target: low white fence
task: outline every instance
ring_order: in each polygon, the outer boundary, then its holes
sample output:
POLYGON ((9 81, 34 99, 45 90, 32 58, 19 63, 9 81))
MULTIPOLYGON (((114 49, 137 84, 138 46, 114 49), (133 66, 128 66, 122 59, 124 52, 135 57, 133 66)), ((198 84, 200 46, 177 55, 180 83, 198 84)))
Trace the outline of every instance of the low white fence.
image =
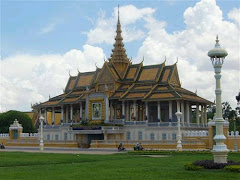
POLYGON ((197 137, 196 136, 204 137, 208 136, 208 131, 185 131, 184 135, 187 136, 197 137))
POLYGON ((9 137, 9 134, 7 133, 0 133, 0 138, 3 137, 9 137))
POLYGON ((234 135, 239 136, 240 136, 239 133, 239 131, 236 131, 234 134, 234 131, 230 131, 232 132, 229 132, 229 136, 236 136, 234 135))
POLYGON ((21 132, 20 137, 38 137, 38 133, 22 133, 21 132))

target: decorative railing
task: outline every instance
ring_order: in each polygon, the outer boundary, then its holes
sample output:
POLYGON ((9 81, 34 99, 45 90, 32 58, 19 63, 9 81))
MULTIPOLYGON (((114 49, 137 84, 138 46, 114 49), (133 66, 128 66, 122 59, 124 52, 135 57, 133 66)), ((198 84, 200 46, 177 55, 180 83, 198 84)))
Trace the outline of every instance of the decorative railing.
POLYGON ((3 138, 8 138, 9 136, 9 134, 7 133, 0 133, 0 137, 3 138))
POLYGON ((37 133, 20 133, 20 137, 38 137, 40 135, 37 133))
MULTIPOLYGON (((119 119, 117 120, 110 120, 109 123, 111 124, 115 124, 132 125, 143 125, 151 127, 157 127, 155 126, 166 127, 177 127, 177 122, 157 122, 141 121, 124 121, 123 119, 119 119)), ((203 128, 208 126, 203 124, 189 123, 180 123, 181 127, 193 127, 200 128, 198 127, 203 128)))
POLYGON ((240 134, 239 136, 239 131, 235 131, 235 134, 234 131, 230 131, 232 132, 228 132, 229 136, 232 137, 238 136, 239 138, 240 134))
POLYGON ((207 137, 208 135, 208 131, 185 131, 184 135, 187 136, 194 137, 198 136, 203 137, 207 137))

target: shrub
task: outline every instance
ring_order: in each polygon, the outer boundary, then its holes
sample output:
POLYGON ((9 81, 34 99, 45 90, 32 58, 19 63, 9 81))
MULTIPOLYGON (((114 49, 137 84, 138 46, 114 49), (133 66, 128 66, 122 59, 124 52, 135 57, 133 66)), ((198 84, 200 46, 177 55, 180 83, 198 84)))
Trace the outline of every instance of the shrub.
POLYGON ((228 165, 230 166, 226 166, 224 169, 224 170, 234 172, 240 172, 240 165, 228 165))
POLYGON ((206 169, 222 169, 226 167, 226 166, 233 165, 240 165, 240 162, 235 162, 230 160, 226 163, 214 163, 214 161, 212 160, 203 160, 199 161, 195 161, 193 164, 195 165, 204 167, 206 169))
POLYGON ((0 133, 7 133, 9 132, 9 128, 12 123, 13 125, 14 120, 16 119, 18 120, 20 124, 22 124, 24 134, 25 133, 30 133, 34 132, 34 127, 31 118, 29 116, 22 112, 10 110, 10 111, 2 113, 0 113, 0 133))
POLYGON ((188 163, 189 164, 185 164, 184 168, 186 169, 184 170, 194 171, 203 170, 203 167, 201 166, 196 165, 188 163))

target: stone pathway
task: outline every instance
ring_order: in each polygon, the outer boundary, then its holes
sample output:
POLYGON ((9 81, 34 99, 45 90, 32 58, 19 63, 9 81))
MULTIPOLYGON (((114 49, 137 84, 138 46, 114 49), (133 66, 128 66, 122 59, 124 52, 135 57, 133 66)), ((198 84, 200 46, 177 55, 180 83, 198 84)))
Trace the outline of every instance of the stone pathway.
POLYGON ((122 152, 118 152, 117 149, 97 149, 79 148, 49 148, 49 147, 44 149, 44 151, 40 151, 39 148, 35 147, 6 147, 6 149, 1 149, 0 152, 2 151, 7 152, 31 152, 48 153, 57 153, 74 154, 96 154, 101 155, 110 154, 121 153, 125 153, 128 151, 122 152))

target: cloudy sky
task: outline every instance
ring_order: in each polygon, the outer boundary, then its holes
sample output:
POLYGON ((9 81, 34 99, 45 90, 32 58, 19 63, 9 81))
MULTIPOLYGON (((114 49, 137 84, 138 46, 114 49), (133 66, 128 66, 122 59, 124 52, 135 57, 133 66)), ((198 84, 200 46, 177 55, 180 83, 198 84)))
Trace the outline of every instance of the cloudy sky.
POLYGON ((95 70, 95 63, 100 68, 105 58, 109 57, 113 46, 117 19, 117 5, 120 4, 120 18, 122 26, 124 41, 128 56, 133 59, 133 63, 140 63, 144 57, 144 65, 163 63, 166 55, 167 64, 171 65, 178 59, 178 69, 181 81, 183 87, 190 90, 211 101, 215 100, 215 80, 212 66, 207 53, 210 49, 214 47, 216 35, 219 34, 220 44, 229 52, 222 69, 222 101, 229 101, 233 107, 237 106, 235 98, 240 88, 240 8, 237 0, 203 0, 199 1, 193 0, 135 1, 112 1, 108 0, 100 1, 17 1, 10 1, 2 0, 1 5, 1 30, 0 73, 1 77, 0 88, 0 111, 12 110, 31 111, 31 103, 47 101, 49 96, 53 97, 60 94, 65 87, 70 74, 76 76, 78 68, 80 72, 95 70))

